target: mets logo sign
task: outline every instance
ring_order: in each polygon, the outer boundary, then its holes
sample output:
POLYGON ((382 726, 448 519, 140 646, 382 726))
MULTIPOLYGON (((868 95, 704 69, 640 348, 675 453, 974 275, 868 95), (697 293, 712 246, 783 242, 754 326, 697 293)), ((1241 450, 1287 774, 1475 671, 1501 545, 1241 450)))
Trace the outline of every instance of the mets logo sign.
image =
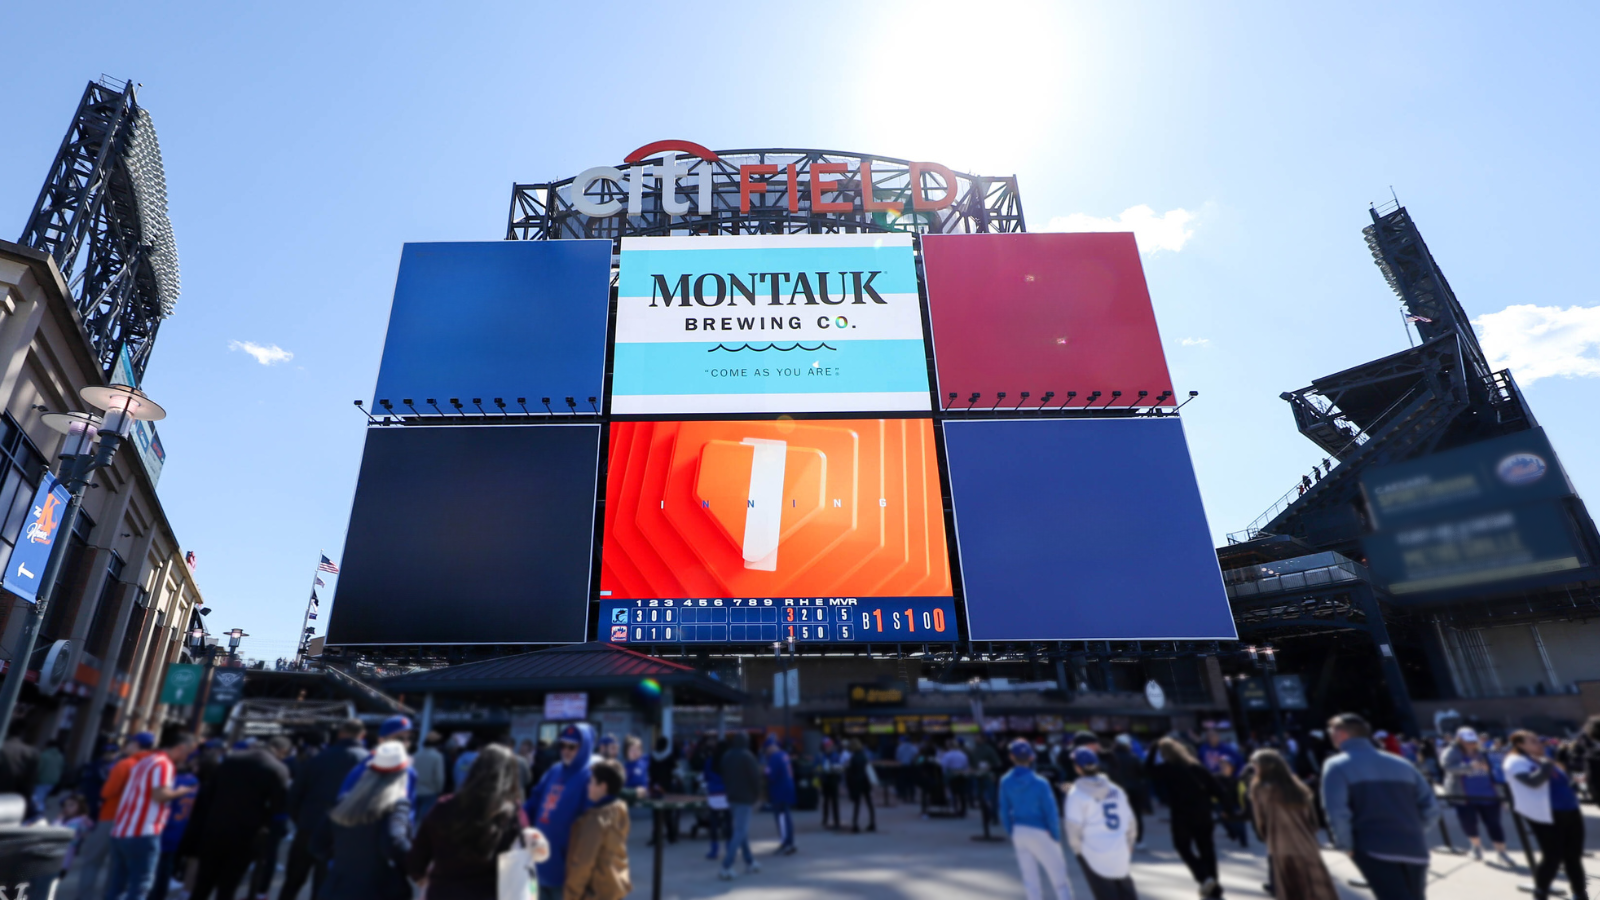
POLYGON ((59 523, 61 499, 52 492, 46 496, 40 505, 33 510, 34 521, 29 524, 25 531, 25 538, 31 542, 41 544, 49 544, 59 523))
POLYGON ((1548 465, 1542 457, 1533 453, 1523 452, 1510 455, 1500 460, 1496 467, 1496 474, 1505 483, 1512 486, 1525 486, 1539 481, 1547 473, 1548 465))

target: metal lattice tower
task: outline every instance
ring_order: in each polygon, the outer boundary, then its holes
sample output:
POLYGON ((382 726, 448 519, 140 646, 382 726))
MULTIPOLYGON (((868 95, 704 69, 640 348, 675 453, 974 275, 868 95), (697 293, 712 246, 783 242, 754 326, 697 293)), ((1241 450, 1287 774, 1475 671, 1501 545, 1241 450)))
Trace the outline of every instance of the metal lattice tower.
MULTIPOLYGON (((812 164, 843 164, 849 174, 840 181, 840 189, 852 196, 862 196, 861 162, 869 162, 872 173, 871 197, 876 201, 906 202, 912 197, 912 163, 902 159, 848 152, 776 148, 717 151, 718 160, 686 159, 689 185, 704 175, 712 180, 712 210, 676 215, 664 211, 659 185, 644 188, 640 214, 591 218, 576 210, 571 199, 572 178, 547 183, 514 185, 506 238, 513 241, 570 238, 605 238, 678 234, 742 234, 843 233, 907 231, 918 233, 1009 233, 1026 231, 1016 176, 988 177, 955 172, 955 200, 948 208, 926 212, 882 213, 853 208, 847 212, 822 212, 790 202, 786 181, 774 181, 768 191, 750 196, 751 210, 740 212, 740 165, 771 165, 784 172, 791 164, 802 183, 809 182, 812 164)), ((590 185, 587 196, 596 201, 627 200, 627 187, 605 179, 590 185)), ((920 188, 938 193, 946 188, 929 173, 922 174, 920 188)))
POLYGON ((18 243, 50 253, 68 282, 76 308, 103 373, 111 375, 120 352, 125 348, 136 376, 142 378, 161 320, 171 314, 181 289, 175 243, 167 212, 165 175, 158 141, 149 114, 137 104, 134 84, 103 77, 87 86, 18 243))

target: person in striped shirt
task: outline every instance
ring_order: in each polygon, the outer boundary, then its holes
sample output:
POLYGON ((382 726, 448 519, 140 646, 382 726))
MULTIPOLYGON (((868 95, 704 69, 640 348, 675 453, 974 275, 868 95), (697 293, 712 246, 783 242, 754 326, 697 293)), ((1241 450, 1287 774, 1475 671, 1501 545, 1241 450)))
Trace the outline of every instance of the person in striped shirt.
POLYGON ((194 750, 195 737, 190 733, 170 732, 162 743, 161 749, 142 758, 131 768, 117 808, 111 834, 111 875, 106 900, 144 900, 152 887, 160 852, 161 834, 166 823, 171 801, 192 794, 195 787, 174 787, 175 762, 187 759, 194 750))

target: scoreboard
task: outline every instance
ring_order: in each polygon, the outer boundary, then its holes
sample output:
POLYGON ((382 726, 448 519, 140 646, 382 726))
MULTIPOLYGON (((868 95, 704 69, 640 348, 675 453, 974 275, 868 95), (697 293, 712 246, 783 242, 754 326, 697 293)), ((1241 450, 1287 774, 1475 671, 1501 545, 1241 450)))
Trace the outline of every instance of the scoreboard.
POLYGON ((954 602, 949 597, 857 598, 828 597, 824 598, 727 598, 602 600, 602 637, 609 643, 766 643, 794 641, 799 643, 954 642, 957 638, 954 602))

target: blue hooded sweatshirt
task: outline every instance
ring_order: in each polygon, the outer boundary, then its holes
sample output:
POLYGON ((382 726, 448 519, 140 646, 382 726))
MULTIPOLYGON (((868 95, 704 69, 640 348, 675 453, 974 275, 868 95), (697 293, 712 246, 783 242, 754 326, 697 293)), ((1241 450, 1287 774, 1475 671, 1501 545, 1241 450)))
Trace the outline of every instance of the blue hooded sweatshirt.
POLYGON ((580 723, 574 726, 580 739, 578 751, 571 764, 558 762, 548 770, 533 791, 525 808, 529 822, 543 833, 550 845, 551 855, 546 862, 538 865, 538 881, 541 886, 559 888, 565 883, 566 859, 571 829, 576 820, 592 806, 587 796, 590 779, 590 764, 595 745, 593 730, 588 724, 580 723))
POLYGON ((778 746, 777 742, 769 739, 765 746, 766 753, 764 762, 767 781, 768 799, 774 806, 793 807, 796 801, 796 788, 791 764, 788 755, 778 746))

